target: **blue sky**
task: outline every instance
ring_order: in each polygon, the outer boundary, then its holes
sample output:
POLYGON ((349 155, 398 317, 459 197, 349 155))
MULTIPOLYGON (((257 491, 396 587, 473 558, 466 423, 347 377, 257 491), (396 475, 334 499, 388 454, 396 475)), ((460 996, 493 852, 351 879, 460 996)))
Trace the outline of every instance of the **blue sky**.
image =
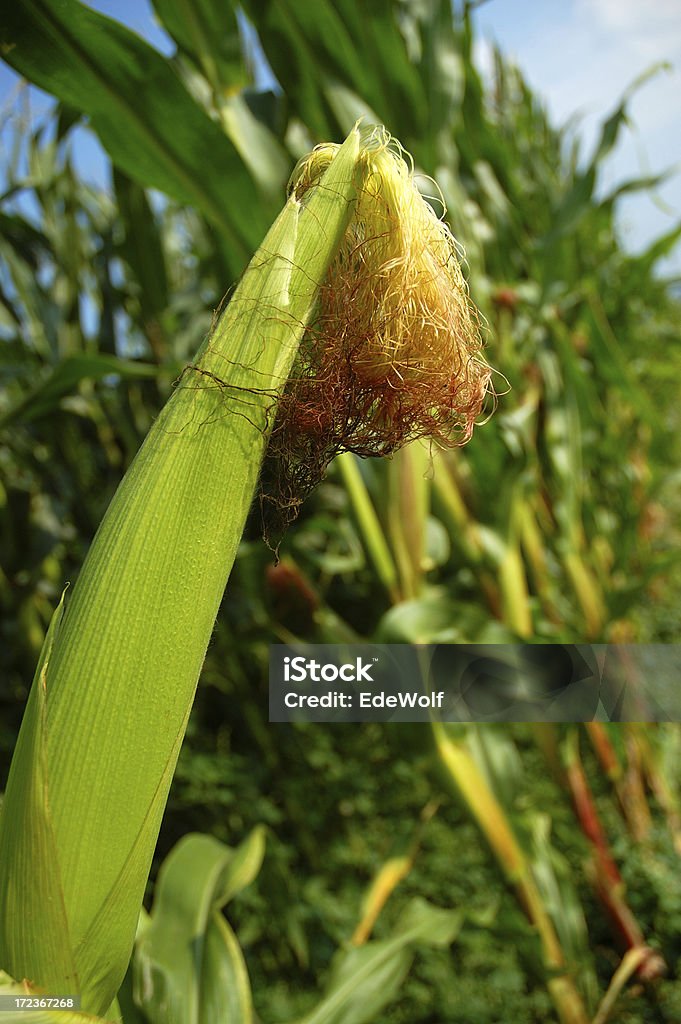
MULTIPOLYGON (((488 63, 493 42, 514 59, 538 94, 543 97, 556 122, 563 123, 576 114, 580 114, 580 131, 587 147, 592 144, 599 123, 614 106, 635 77, 654 63, 669 62, 673 69, 661 72, 633 97, 630 107, 632 128, 623 134, 619 148, 607 164, 601 186, 604 190, 626 179, 659 172, 677 164, 680 172, 654 194, 627 198, 621 205, 620 227, 625 244, 636 251, 681 220, 681 140, 679 104, 681 93, 681 2, 677 0, 548 0, 489 0, 475 11, 479 27, 478 60, 483 67, 488 63)), ((91 0, 89 5, 123 22, 164 52, 172 52, 173 45, 155 22, 151 5, 147 0, 91 0)), ((87 131, 79 131, 76 156, 79 167, 95 180, 105 183, 105 162, 96 142, 87 131)), ((5 65, 0 65, 0 110, 5 111, 18 80, 5 65)), ((663 269, 681 275, 681 245, 663 269)), ((35 118, 48 101, 37 93, 31 106, 35 118)))

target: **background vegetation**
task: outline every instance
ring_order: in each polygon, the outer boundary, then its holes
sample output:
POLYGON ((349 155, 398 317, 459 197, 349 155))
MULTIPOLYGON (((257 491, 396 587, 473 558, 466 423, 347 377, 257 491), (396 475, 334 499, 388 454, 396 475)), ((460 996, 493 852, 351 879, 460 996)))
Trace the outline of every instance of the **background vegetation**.
POLYGON ((340 141, 360 115, 386 125, 441 188, 453 231, 466 249, 469 288, 489 324, 488 357, 511 385, 492 418, 463 450, 444 453, 413 446, 387 463, 340 458, 283 542, 278 566, 260 539, 257 514, 245 535, 211 644, 158 849, 159 862, 188 830, 204 831, 233 845, 259 824, 267 827, 266 854, 258 877, 228 908, 249 968, 256 1012, 263 1021, 289 1020, 310 1010, 327 982, 334 949, 366 939, 374 920, 362 893, 378 873, 376 937, 388 936, 413 896, 466 914, 454 945, 420 949, 409 976, 389 1006, 374 984, 376 1022, 555 1021, 551 956, 497 841, 505 822, 524 852, 591 1020, 627 948, 654 947, 667 963, 666 977, 651 981, 635 966, 612 1019, 627 1023, 681 1018, 678 769, 677 727, 539 730, 525 726, 458 729, 446 738, 476 766, 496 803, 487 821, 425 728, 398 726, 269 726, 266 713, 267 644, 297 638, 332 643, 355 638, 400 642, 673 642, 680 638, 678 301, 654 267, 681 236, 680 227, 636 257, 621 249, 613 223, 620 194, 655 182, 631 181, 607 196, 598 190, 599 168, 616 143, 626 116, 626 99, 604 124, 594 153, 581 153, 578 139, 554 126, 518 71, 496 53, 492 78, 483 80, 473 63, 473 19, 444 2, 376 2, 368 19, 351 0, 242 4, 282 89, 256 91, 241 21, 232 5, 154 0, 155 13, 178 47, 172 59, 78 3, 31 1, 10 14, 2 49, 7 62, 58 100, 41 124, 32 123, 25 95, 5 116, 0 285, 0 567, 3 779, 46 628, 65 580, 73 580, 119 480, 222 300, 280 206, 294 161, 318 141, 340 141), (85 121, 111 157, 111 189, 96 190, 73 171, 72 133, 85 121))

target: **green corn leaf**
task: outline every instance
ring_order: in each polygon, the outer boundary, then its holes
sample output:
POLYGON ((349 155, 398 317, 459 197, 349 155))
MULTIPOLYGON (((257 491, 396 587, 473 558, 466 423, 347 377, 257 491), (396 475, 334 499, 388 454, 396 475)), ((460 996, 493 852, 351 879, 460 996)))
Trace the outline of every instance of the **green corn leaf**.
POLYGON ((413 954, 412 945, 446 946, 453 942, 461 927, 463 915, 457 911, 447 911, 430 905, 418 897, 408 907, 398 923, 393 936, 386 940, 372 942, 340 953, 333 967, 326 994, 322 1002, 301 1020, 297 1024, 364 1024, 374 1018, 395 996, 410 966, 413 954))
POLYGON ((645 272, 649 272, 653 268, 657 261, 668 255, 681 238, 681 224, 678 224, 670 231, 664 234, 649 246, 638 258, 637 269, 642 279, 645 272))
POLYGON ((276 398, 283 388, 325 272, 338 247, 351 212, 360 133, 353 131, 303 203, 291 197, 255 256, 220 321, 199 352, 195 368, 187 368, 119 488, 89 552, 40 679, 32 692, 10 773, 0 824, 0 965, 13 977, 31 977, 37 984, 68 984, 81 994, 85 1011, 106 1013, 125 974, 162 813, 212 628, 252 499, 276 398), (62 950, 52 963, 52 948, 62 950))
POLYGON ((621 196, 640 191, 654 191, 671 178, 675 177, 681 169, 681 165, 677 164, 658 174, 642 176, 626 180, 620 184, 607 195, 602 202, 602 208, 611 208, 621 196))
POLYGON ((160 20, 182 51, 189 56, 202 71, 216 93, 221 94, 240 88, 248 84, 248 75, 243 56, 235 5, 214 0, 152 0, 154 9, 160 20))
POLYGON ((320 68, 327 68, 331 76, 345 80, 344 70, 353 82, 360 81, 365 88, 358 90, 365 93, 370 69, 360 60, 348 27, 339 14, 327 0, 317 3, 307 0, 301 4, 284 3, 270 4, 257 0, 245 4, 246 12, 255 25, 273 69, 297 113, 308 127, 320 137, 332 137, 333 125, 326 109, 320 83, 320 68))
POLYGON ((193 834, 181 840, 167 858, 160 872, 150 924, 140 940, 134 962, 138 1003, 152 1024, 248 1024, 252 1018, 251 996, 247 972, 237 940, 220 911, 225 902, 254 878, 261 864, 264 850, 263 829, 255 829, 236 851, 208 836, 193 834))
POLYGON ((45 0, 26 0, 7 9, 0 38, 0 52, 12 67, 37 85, 86 114, 115 163, 140 184, 154 187, 182 202, 196 206, 234 245, 234 272, 239 272, 263 233, 274 210, 265 209, 254 184, 231 142, 190 96, 166 59, 131 31, 74 0, 60 0, 59 5, 45 0))
POLYGON ((157 321, 170 302, 165 260, 160 234, 155 218, 144 189, 127 175, 114 168, 113 183, 118 207, 125 233, 120 252, 128 264, 139 287, 139 299, 143 330, 148 329, 149 325, 157 321))
POLYGON ((663 61, 654 64, 636 76, 625 91, 618 105, 612 113, 603 124, 600 137, 593 158, 593 166, 597 165, 612 152, 617 142, 621 126, 627 122, 629 102, 632 96, 650 79, 654 77, 662 71, 671 71, 671 65, 663 61))
POLYGON ((220 877, 220 887, 216 891, 216 903, 222 908, 241 891, 253 882, 259 871, 263 860, 265 839, 263 828, 256 828, 251 833, 233 853, 220 877))
MULTIPOLYGON (((206 959, 201 981, 204 1013, 202 1019, 208 1024, 252 1024, 253 1018, 250 984, 245 962, 237 939, 224 917, 214 912, 206 938, 206 959)), ((163 1018, 158 1024, 165 1024, 167 1018, 163 1018)))
POLYGON ((598 985, 589 955, 588 934, 583 910, 579 900, 568 862, 553 845, 550 834, 551 820, 548 815, 536 814, 531 821, 533 851, 533 873, 547 909, 554 923, 559 940, 568 960, 577 976, 588 1006, 592 1013, 597 999, 598 985))
MULTIPOLYGON (((50 317, 52 310, 36 278, 35 272, 36 260, 31 256, 27 259, 17 246, 9 244, 3 233, 0 237, 0 257, 11 278, 11 302, 3 294, 3 303, 7 308, 20 309, 32 342, 32 348, 44 359, 54 358, 58 345, 54 323, 54 316, 50 317)), ((7 361, 7 355, 3 348, 1 359, 4 365, 7 361)), ((26 355, 26 349, 18 349, 18 355, 26 355)))

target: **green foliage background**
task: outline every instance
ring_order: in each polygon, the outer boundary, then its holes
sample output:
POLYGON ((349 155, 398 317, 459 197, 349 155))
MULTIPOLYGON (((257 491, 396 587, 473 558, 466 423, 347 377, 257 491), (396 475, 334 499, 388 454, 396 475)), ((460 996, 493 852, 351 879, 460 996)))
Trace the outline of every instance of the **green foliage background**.
MULTIPOLYGON (((15 69, 56 97, 55 109, 36 127, 17 107, 4 127, 6 166, 0 209, 0 376, 1 777, 6 771, 42 639, 65 580, 73 580, 108 502, 156 414, 282 201, 285 182, 296 159, 318 141, 340 141, 360 115, 387 126, 443 191, 450 226, 465 248, 470 291, 489 324, 488 356, 510 385, 493 417, 463 450, 431 455, 416 446, 388 463, 362 463, 359 476, 336 464, 285 539, 279 567, 259 538, 257 514, 246 533, 211 645, 159 846, 158 861, 187 830, 205 831, 232 844, 260 823, 268 826, 267 853, 259 877, 229 908, 250 970, 256 1010, 265 1021, 287 1020, 314 1005, 334 950, 353 934, 364 888, 386 859, 417 848, 413 867, 378 920, 377 935, 386 935, 412 894, 444 907, 465 907, 468 920, 452 949, 424 950, 393 1005, 374 1019, 384 1022, 551 1021, 555 1013, 544 987, 535 938, 465 809, 454 802, 428 733, 417 727, 271 727, 266 714, 267 644, 296 637, 326 643, 364 637, 397 642, 678 641, 681 574, 679 567, 679 301, 654 268, 681 236, 679 227, 636 257, 622 250, 613 224, 620 194, 655 185, 655 180, 630 181, 608 196, 598 189, 599 171, 625 124, 627 97, 605 122, 593 154, 552 123, 518 71, 496 53, 492 80, 482 79, 473 62, 474 23, 468 9, 452 15, 448 2, 377 0, 368 19, 351 0, 243 4, 282 90, 256 91, 236 10, 231 4, 154 0, 155 13, 178 47, 168 60, 136 36, 78 3, 26 0, 6 15, 2 54, 15 69), (88 186, 73 170, 70 133, 83 122, 96 132, 111 158, 111 189, 88 186), (368 496, 383 546, 358 504, 368 496)), ((673 812, 657 796, 644 842, 617 809, 613 789, 589 751, 585 765, 645 936, 665 953, 669 978, 652 989, 634 988, 622 1000, 617 1021, 679 1020, 681 1003, 676 976, 681 944, 673 812)), ((551 779, 529 726, 485 730, 511 790, 504 805, 523 833, 550 817, 556 861, 588 923, 585 964, 603 992, 619 960, 618 948, 583 867, 589 851, 560 782, 551 779)), ((676 799, 678 735, 673 728, 648 731, 649 754, 676 799)), ((611 729, 611 740, 627 765, 626 730, 611 729)))

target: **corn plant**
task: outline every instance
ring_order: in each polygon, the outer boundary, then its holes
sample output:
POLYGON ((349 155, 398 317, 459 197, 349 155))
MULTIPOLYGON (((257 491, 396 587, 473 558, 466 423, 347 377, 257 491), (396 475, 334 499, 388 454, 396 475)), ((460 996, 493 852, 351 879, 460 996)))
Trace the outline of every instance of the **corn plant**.
MULTIPOLYGON (((235 7, 205 0, 188 16, 169 0, 155 0, 155 11, 178 48, 170 61, 129 31, 77 3, 32 2, 7 15, 3 53, 14 66, 61 100, 56 144, 35 133, 31 176, 13 186, 35 188, 43 212, 40 233, 16 208, 3 223, 14 284, 5 292, 13 346, 6 365, 9 463, 2 463, 6 523, 0 588, 9 638, 10 708, 22 698, 21 665, 35 661, 57 587, 73 573, 105 502, 174 379, 184 370, 199 323, 262 237, 293 162, 316 141, 342 138, 362 114, 389 125, 443 190, 450 226, 466 247, 470 287, 489 324, 488 353, 512 385, 490 425, 460 453, 410 447, 387 463, 342 455, 283 541, 278 567, 247 531, 207 656, 192 742, 216 766, 240 780, 228 828, 249 829, 278 801, 284 809, 262 884, 272 905, 254 901, 258 951, 276 947, 276 968, 251 961, 258 1012, 284 1018, 314 997, 292 976, 293 964, 323 971, 322 947, 354 933, 352 882, 361 873, 400 882, 394 904, 414 885, 428 889, 433 862, 443 905, 454 898, 464 866, 489 844, 518 903, 533 906, 535 932, 515 918, 519 946, 526 942, 555 1001, 547 1010, 521 1000, 518 1019, 567 1017, 581 1001, 596 1019, 643 1020, 651 1011, 625 982, 645 964, 639 944, 619 959, 613 932, 593 909, 574 848, 571 879, 557 852, 569 827, 585 861, 592 857, 582 815, 571 818, 564 746, 542 740, 561 786, 553 792, 551 841, 534 792, 544 781, 525 733, 448 735, 467 771, 448 774, 483 842, 441 795, 451 828, 432 823, 445 857, 428 850, 407 872, 401 847, 390 858, 380 820, 395 806, 389 833, 412 827, 397 791, 410 788, 423 804, 433 796, 425 779, 433 754, 422 734, 361 729, 358 738, 301 730, 285 735, 268 727, 262 701, 267 641, 280 639, 479 642, 677 639, 674 471, 679 412, 669 397, 677 378, 678 304, 653 270, 680 237, 678 226, 636 258, 623 252, 614 227, 619 194, 598 191, 600 168, 627 122, 627 96, 604 123, 594 152, 586 160, 568 133, 555 127, 519 72, 496 53, 492 83, 475 70, 473 4, 454 18, 447 2, 376 4, 368 24, 351 1, 244 5, 283 92, 256 94, 239 41, 235 7), (106 200, 81 186, 64 158, 75 110, 88 118, 115 165, 114 192, 106 200), (492 750, 528 765, 527 789, 519 779, 517 799, 534 813, 523 816, 505 797, 505 774, 489 767, 492 750), (95 338, 81 322, 71 300, 93 265, 94 295, 103 315, 95 338), (383 753, 377 771, 387 785, 374 787, 365 766, 374 746, 383 753), (30 510, 31 572, 20 565, 27 506, 30 510), (360 840, 373 829, 381 837, 388 868, 360 840), (53 525, 65 506, 77 543, 53 525), (585 942, 575 887, 583 897, 592 943, 585 942), (54 284, 34 270, 40 261, 59 268, 54 284), (509 835, 518 875, 497 840, 509 835), (135 348, 121 346, 121 309, 135 348), (125 261, 122 286, 111 268, 115 255, 125 261), (468 784, 483 775, 485 803, 468 784), (148 187, 164 192, 164 205, 149 202, 148 187), (356 807, 340 827, 335 807, 356 807), (322 768, 325 787, 306 785, 322 768), (600 990, 594 985, 594 932, 600 990), (47 489, 52 516, 40 507, 47 489), (269 1004, 261 992, 277 985, 269 1004)), ((594 759, 571 763, 574 784, 588 774, 636 914, 638 889, 673 876, 659 810, 678 842, 677 731, 631 733, 613 727, 589 732, 612 790, 598 777, 594 759)), ((236 399, 224 361, 206 373, 186 370, 178 387, 188 402, 214 404, 218 420, 233 420, 236 399)), ((674 885, 669 883, 665 910, 630 932, 655 945, 656 931, 673 951, 674 885)), ((448 1013, 468 1023, 465 976, 439 965, 448 1013)), ((192 781, 192 750, 178 778, 173 815, 211 803, 192 781)), ((187 419, 182 435, 213 428, 202 412, 187 419)), ((510 905, 491 869, 484 884, 499 891, 498 922, 510 905)), ((494 959, 515 944, 498 924, 494 959)), ((478 931, 493 927, 494 907, 477 919, 478 931)), ((224 820, 205 823, 233 843, 224 820)), ((523 985, 523 1000, 542 995, 542 986, 523 985)), ((391 900, 376 923, 379 937, 391 914, 391 900)), ((310 434, 316 415, 294 421, 310 434)), ((655 185, 648 179, 627 183, 627 190, 655 185)), ((651 1001, 664 985, 644 990, 651 1001)))

